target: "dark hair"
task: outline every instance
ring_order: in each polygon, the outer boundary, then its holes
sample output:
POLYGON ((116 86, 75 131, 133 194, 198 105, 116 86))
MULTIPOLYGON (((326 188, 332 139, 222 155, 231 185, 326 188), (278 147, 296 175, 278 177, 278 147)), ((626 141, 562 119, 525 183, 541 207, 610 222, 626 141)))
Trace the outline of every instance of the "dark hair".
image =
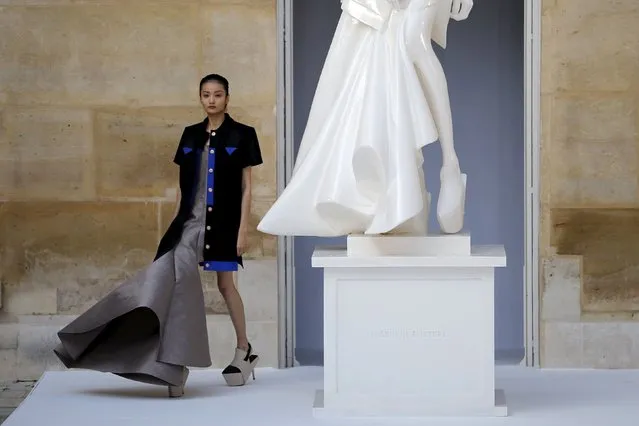
POLYGON ((228 80, 224 77, 218 74, 209 74, 201 79, 199 87, 200 93, 205 83, 212 82, 216 82, 222 85, 227 95, 229 94, 229 84, 228 80))

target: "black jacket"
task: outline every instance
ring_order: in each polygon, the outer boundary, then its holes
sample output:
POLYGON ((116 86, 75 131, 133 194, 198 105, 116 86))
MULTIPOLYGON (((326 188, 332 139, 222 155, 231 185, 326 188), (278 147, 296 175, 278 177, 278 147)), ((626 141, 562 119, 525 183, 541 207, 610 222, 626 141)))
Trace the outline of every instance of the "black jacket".
POLYGON ((157 259, 175 247, 180 240, 185 222, 190 218, 199 181, 200 161, 207 156, 202 154, 207 141, 210 140, 210 147, 216 151, 215 155, 213 180, 207 184, 214 189, 215 202, 207 206, 206 225, 205 244, 209 249, 204 248, 204 260, 223 261, 237 261, 242 265, 242 258, 237 256, 236 247, 241 215, 242 183, 242 172, 244 168, 262 164, 262 159, 257 135, 254 128, 235 121, 227 114, 221 126, 211 135, 206 130, 209 118, 185 128, 175 154, 174 161, 179 167, 179 183, 181 194, 181 199, 178 212, 159 244, 155 259, 157 259))

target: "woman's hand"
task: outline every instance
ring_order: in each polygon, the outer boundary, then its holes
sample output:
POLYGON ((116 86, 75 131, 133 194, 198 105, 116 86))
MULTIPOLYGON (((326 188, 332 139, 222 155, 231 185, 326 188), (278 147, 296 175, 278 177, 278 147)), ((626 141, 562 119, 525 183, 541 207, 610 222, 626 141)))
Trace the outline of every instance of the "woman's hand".
POLYGON ((237 254, 238 256, 242 256, 246 251, 248 247, 248 239, 246 230, 240 229, 238 233, 237 248, 237 254))

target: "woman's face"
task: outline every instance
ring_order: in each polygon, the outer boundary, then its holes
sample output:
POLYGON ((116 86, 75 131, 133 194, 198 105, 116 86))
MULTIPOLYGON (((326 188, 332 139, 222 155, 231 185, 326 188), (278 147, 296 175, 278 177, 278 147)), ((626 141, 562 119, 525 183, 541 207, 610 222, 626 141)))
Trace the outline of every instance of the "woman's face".
POLYGON ((228 102, 228 97, 224 89, 224 86, 217 82, 212 81, 204 84, 202 87, 200 94, 200 100, 203 107, 207 114, 211 115, 214 114, 225 113, 228 102))

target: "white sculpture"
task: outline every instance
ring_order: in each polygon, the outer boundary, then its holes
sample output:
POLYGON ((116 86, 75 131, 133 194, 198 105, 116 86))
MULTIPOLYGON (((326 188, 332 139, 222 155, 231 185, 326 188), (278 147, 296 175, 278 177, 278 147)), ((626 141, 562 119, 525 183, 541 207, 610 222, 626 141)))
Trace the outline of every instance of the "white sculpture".
POLYGON ((430 196, 426 190, 422 168, 423 159, 421 148, 439 139, 442 149, 441 185, 436 216, 444 233, 458 233, 463 225, 466 176, 461 173, 453 142, 453 131, 446 78, 431 43, 431 39, 445 49, 448 20, 466 20, 472 7, 472 0, 342 0, 342 13, 317 88, 290 182, 257 227, 259 231, 276 235, 335 236, 353 234, 408 233, 414 235, 426 235, 430 196))

